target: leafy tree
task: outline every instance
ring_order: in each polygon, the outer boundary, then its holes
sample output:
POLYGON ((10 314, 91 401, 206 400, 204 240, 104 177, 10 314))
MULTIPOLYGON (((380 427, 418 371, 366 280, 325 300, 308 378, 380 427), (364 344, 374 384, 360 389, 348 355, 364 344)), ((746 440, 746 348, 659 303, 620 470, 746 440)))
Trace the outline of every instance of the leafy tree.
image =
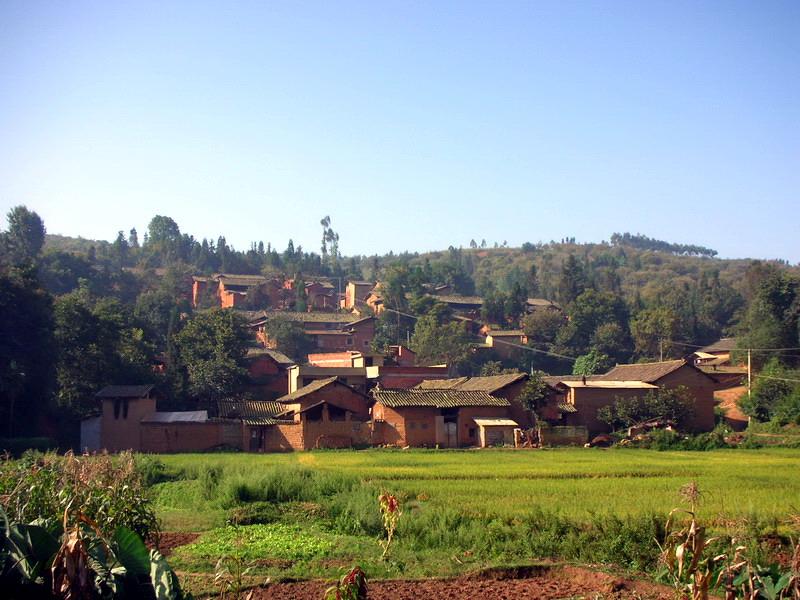
POLYGON ((559 332, 557 343, 566 353, 572 353, 578 355, 587 353, 592 345, 593 339, 601 326, 608 324, 617 324, 622 330, 622 334, 629 339, 629 333, 623 329, 628 324, 628 314, 626 305, 620 297, 607 292, 599 292, 589 289, 576 298, 569 308, 569 322, 559 332))
POLYGON ((540 292, 540 287, 539 282, 538 271, 535 263, 532 263, 529 269, 526 282, 527 288, 527 294, 531 297, 537 297, 540 292))
POLYGON ((607 423, 614 429, 628 427, 655 419, 673 422, 679 427, 685 427, 692 417, 694 404, 692 396, 686 388, 681 386, 676 388, 660 388, 656 390, 649 390, 643 397, 617 398, 613 404, 602 407, 597 411, 597 418, 601 421, 607 423))
POLYGON ((411 340, 411 349, 416 353, 418 362, 424 364, 445 363, 454 371, 467 360, 469 353, 469 337, 463 325, 458 322, 440 323, 436 314, 430 313, 418 319, 411 340))
POLYGON ((513 323, 517 323, 521 317, 525 314, 527 302, 527 293, 517 281, 512 286, 511 292, 505 300, 503 309, 505 320, 513 323))
POLYGON ((796 380, 800 380, 800 371, 787 369, 777 358, 773 358, 766 364, 764 368, 755 379, 750 395, 744 394, 738 401, 738 405, 745 414, 760 422, 774 421, 782 425, 791 422, 800 423, 800 385, 796 380))
POLYGON ((300 324, 282 317, 274 317, 269 319, 266 325, 266 332, 269 339, 275 346, 279 350, 292 358, 298 362, 307 362, 307 355, 315 350, 314 340, 304 332, 303 328, 300 324))
POLYGON ((217 400, 237 394, 240 390, 246 375, 243 361, 250 341, 250 337, 243 319, 232 310, 213 309, 208 311, 195 314, 175 337, 176 349, 181 363, 187 372, 189 393, 203 405, 213 409, 217 400))
POLYGON ((569 254, 562 266, 558 287, 560 300, 564 305, 568 305, 573 302, 585 291, 587 286, 585 273, 583 268, 573 254, 569 254))
POLYGON ((52 306, 50 297, 39 287, 35 279, 0 274, 0 426, 9 437, 22 433, 30 433, 38 416, 46 407, 46 401, 52 391, 54 380, 54 359, 52 349, 52 306))
POLYGON ((517 398, 524 408, 538 417, 539 412, 546 402, 548 393, 548 387, 544 379, 545 373, 538 371, 534 371, 529 377, 528 381, 526 382, 517 398))
POLYGON ((112 298, 94 298, 86 288, 82 288, 56 299, 54 306, 55 327, 54 332, 57 362, 58 403, 77 416, 86 416, 96 409, 94 394, 106 385, 147 383, 155 380, 151 367, 154 349, 141 328, 135 326, 128 308, 112 298))
POLYGON ((33 264, 38 258, 44 245, 45 235, 45 229, 43 221, 36 212, 31 211, 22 205, 12 208, 7 214, 8 230, 2 234, 0 241, 10 264, 15 265, 33 264))
POLYGON ((678 315, 671 309, 664 306, 642 310, 631 320, 631 330, 637 356, 648 358, 659 358, 662 353, 668 357, 673 346, 671 341, 678 337, 680 324, 678 315))
MULTIPOLYGON (((800 277, 787 273, 774 273, 765 277, 758 286, 743 323, 742 332, 738 344, 740 348, 783 348, 800 346, 800 277)), ((753 361, 758 367, 765 362, 769 354, 753 352, 753 361)))
POLYGON ((614 365, 609 357, 593 347, 587 354, 579 356, 576 360, 573 367, 572 375, 579 375, 588 376, 607 371, 614 365))

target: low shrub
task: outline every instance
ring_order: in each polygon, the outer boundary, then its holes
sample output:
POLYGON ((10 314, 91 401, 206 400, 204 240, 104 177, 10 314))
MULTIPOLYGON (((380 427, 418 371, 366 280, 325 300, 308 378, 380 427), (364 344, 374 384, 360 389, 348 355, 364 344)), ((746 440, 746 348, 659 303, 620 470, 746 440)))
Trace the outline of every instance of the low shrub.
POLYGON ((260 501, 251 503, 238 507, 232 509, 229 514, 228 522, 234 525, 268 524, 279 520, 281 516, 281 512, 278 507, 273 503, 260 501))
POLYGON ((122 453, 114 458, 107 455, 85 456, 28 453, 16 461, 7 460, 0 462, 0 495, 3 507, 11 519, 25 524, 38 520, 49 525, 62 522, 65 512, 80 513, 96 523, 102 532, 109 534, 120 527, 129 528, 144 539, 158 537, 158 523, 144 481, 131 453, 122 453))

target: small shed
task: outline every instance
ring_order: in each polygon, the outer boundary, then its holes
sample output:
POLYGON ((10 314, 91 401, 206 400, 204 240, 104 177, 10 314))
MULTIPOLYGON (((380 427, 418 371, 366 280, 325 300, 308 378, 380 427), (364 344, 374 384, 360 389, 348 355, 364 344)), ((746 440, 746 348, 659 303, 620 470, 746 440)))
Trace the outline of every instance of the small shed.
POLYGON ((512 419, 496 417, 482 417, 473 419, 479 430, 479 446, 484 448, 489 446, 506 445, 512 446, 515 445, 514 430, 519 428, 518 423, 512 419))

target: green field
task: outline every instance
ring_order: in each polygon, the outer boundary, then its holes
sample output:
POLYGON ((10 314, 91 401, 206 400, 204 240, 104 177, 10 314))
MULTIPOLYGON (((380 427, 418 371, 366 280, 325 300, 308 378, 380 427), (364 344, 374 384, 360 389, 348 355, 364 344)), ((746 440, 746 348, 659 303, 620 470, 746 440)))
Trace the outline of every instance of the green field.
POLYGON ((785 518, 800 511, 800 449, 771 448, 759 450, 723 450, 704 452, 662 452, 643 450, 564 449, 533 451, 495 450, 466 451, 400 450, 328 451, 282 454, 210 454, 157 456, 165 469, 152 488, 164 531, 204 532, 197 544, 179 549, 172 559, 183 572, 208 573, 218 555, 234 553, 253 563, 262 577, 334 577, 347 564, 361 563, 372 577, 451 575, 481 566, 514 564, 550 558, 609 563, 652 572, 657 551, 654 541, 668 512, 680 503, 679 488, 695 480, 703 493, 700 517, 719 532, 756 535, 768 531, 785 531, 785 518), (381 561, 377 540, 381 535, 376 496, 382 489, 399 495, 405 507, 391 561, 381 561), (226 523, 242 518, 247 525, 232 530, 226 523))

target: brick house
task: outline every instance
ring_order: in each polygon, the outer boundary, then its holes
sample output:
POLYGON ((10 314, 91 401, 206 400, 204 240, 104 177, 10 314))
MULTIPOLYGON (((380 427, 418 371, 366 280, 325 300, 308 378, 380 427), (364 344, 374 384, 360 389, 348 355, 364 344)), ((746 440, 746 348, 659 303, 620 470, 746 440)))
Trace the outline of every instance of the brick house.
POLYGON ((349 313, 319 312, 263 311, 251 316, 248 325, 258 341, 267 347, 274 348, 275 344, 269 337, 267 330, 268 322, 272 319, 278 318, 297 323, 302 327, 304 332, 313 339, 317 349, 326 352, 333 352, 353 350, 366 351, 370 349, 375 330, 374 316, 360 318, 356 315, 349 313))
POLYGON ((561 381, 555 386, 563 393, 564 401, 568 406, 573 407, 573 411, 565 412, 563 422, 569 426, 582 426, 586 428, 590 436, 608 432, 609 426, 597 418, 597 411, 601 408, 612 404, 619 398, 641 398, 649 391, 659 389, 656 385, 640 381, 601 381, 595 378, 583 379, 561 381))
POLYGON ((242 275, 221 273, 210 276, 192 276, 192 305, 195 309, 201 304, 204 296, 213 294, 219 308, 241 308, 245 306, 248 294, 257 288, 259 293, 265 298, 265 303, 274 308, 287 308, 292 298, 291 291, 284 290, 283 279, 275 277, 269 278, 259 275, 242 275))
POLYGON ((238 419, 241 423, 242 438, 241 447, 253 452, 303 450, 324 447, 351 447, 357 445, 368 445, 372 443, 372 426, 370 422, 370 406, 373 402, 368 396, 354 390, 334 377, 316 381, 273 402, 263 402, 234 400, 220 401, 219 406, 220 414, 227 419, 238 419))
MULTIPOLYGON (((496 397, 503 398, 510 402, 509 415, 524 429, 530 428, 533 424, 532 416, 521 404, 517 399, 529 378, 527 374, 520 372, 490 376, 453 378, 441 380, 425 380, 418 385, 418 389, 437 390, 448 390, 481 391, 496 397)), ((560 413, 553 415, 559 417, 560 413)))
POLYGON ((496 354, 502 358, 511 358, 519 354, 520 349, 515 346, 527 344, 528 338, 524 331, 520 330, 490 330, 486 336, 485 342, 487 346, 493 349, 496 354))
POLYGON ((348 281, 345 289, 345 293, 342 305, 342 308, 349 311, 366 305, 367 298, 375 287, 374 283, 363 281, 348 281))
POLYGON ((332 283, 325 281, 313 281, 305 284, 305 293, 307 305, 314 310, 335 310, 339 308, 338 295, 332 283))
POLYGON ((437 301, 445 304, 457 315, 464 316, 473 319, 481 319, 480 313, 484 302, 483 297, 475 296, 447 295, 428 295, 437 301))
POLYGON ((673 389, 681 386, 686 388, 694 401, 694 413, 689 427, 696 431, 711 431, 715 425, 714 407, 715 408, 714 392, 719 386, 716 379, 685 360, 684 359, 650 363, 623 365, 618 365, 606 374, 597 376, 596 381, 640 381, 658 386, 660 388, 673 389))
POLYGON ((349 350, 341 352, 314 353, 308 355, 308 362, 310 366, 325 367, 345 367, 349 368, 379 366, 384 365, 384 355, 378 352, 349 350))
POLYGON ((498 418, 509 419, 510 404, 507 399, 495 397, 481 391, 411 389, 407 390, 385 390, 376 388, 373 392, 375 403, 373 410, 376 439, 385 444, 401 446, 452 447, 464 447, 475 446, 480 443, 479 427, 475 420, 481 418, 498 418))
POLYGON ((224 445, 238 445, 239 437, 237 424, 209 418, 206 411, 157 411, 155 387, 151 385, 126 385, 122 386, 107 386, 95 395, 101 405, 99 446, 93 450, 105 449, 110 452, 129 450, 144 452, 183 452, 202 451, 224 445))
POLYGON ((360 392, 365 394, 370 386, 368 380, 369 376, 367 367, 319 367, 311 365, 293 365, 288 369, 289 383, 288 392, 292 393, 320 380, 326 380, 332 378, 337 378, 343 383, 360 392))
POLYGON ((248 376, 247 391, 259 399, 265 400, 277 398, 289 392, 289 369, 297 363, 293 360, 277 350, 259 347, 248 349, 245 359, 248 376))

